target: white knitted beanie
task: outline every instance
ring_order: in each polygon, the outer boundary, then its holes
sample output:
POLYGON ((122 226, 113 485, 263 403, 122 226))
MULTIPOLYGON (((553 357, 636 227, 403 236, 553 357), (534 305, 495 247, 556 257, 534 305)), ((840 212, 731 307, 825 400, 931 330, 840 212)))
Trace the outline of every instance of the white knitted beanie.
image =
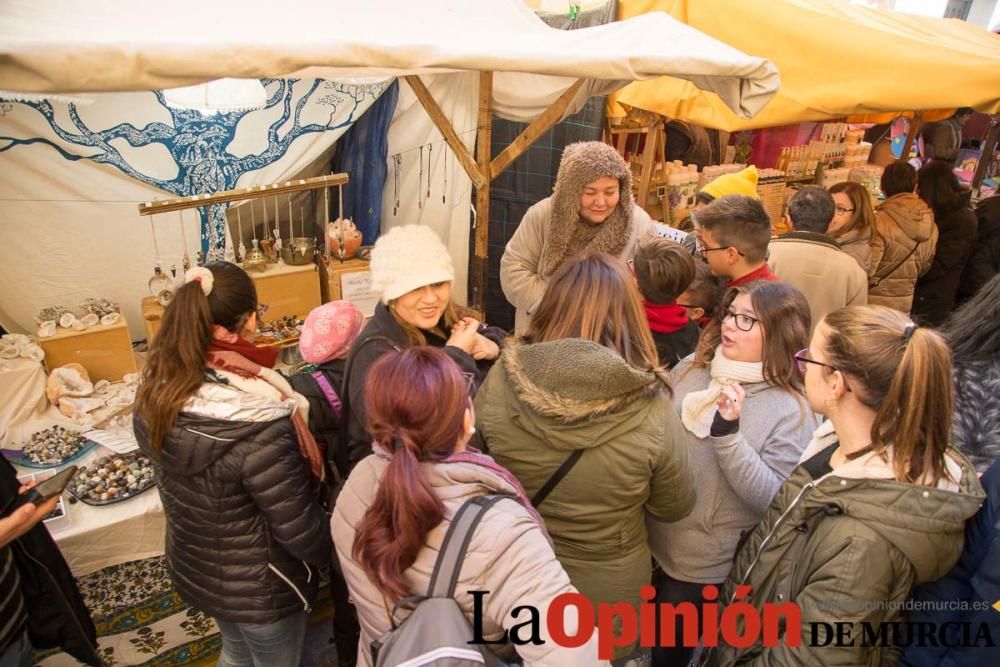
POLYGON ((415 289, 428 285, 446 281, 454 281, 455 276, 451 257, 442 241, 429 227, 418 225, 408 225, 394 228, 377 239, 371 254, 370 268, 372 289, 385 304, 415 289))

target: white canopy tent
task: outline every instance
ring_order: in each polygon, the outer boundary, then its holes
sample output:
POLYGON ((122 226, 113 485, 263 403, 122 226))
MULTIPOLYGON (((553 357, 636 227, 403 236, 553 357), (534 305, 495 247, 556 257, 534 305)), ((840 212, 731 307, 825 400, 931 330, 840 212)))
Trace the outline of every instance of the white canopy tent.
MULTIPOLYGON (((739 116, 753 116, 770 100, 779 86, 779 75, 770 61, 744 54, 659 12, 603 26, 567 31, 551 29, 518 0, 424 0, 416 3, 399 0, 293 0, 278 6, 258 0, 179 0, 165 7, 162 3, 94 0, 83 5, 65 0, 37 3, 26 0, 6 0, 0 4, 0 90, 42 94, 96 94, 154 90, 189 85, 225 77, 325 78, 404 76, 477 189, 478 225, 472 303, 481 304, 485 273, 489 182, 539 135, 594 95, 610 92, 630 81, 670 75, 714 93, 739 116), (489 152, 490 113, 514 120, 535 122, 506 151, 491 162, 489 152), (480 152, 473 158, 470 151, 475 137, 461 130, 478 128, 480 152)), ((468 245, 468 206, 451 197, 445 220, 431 218, 431 210, 418 211, 414 197, 403 197, 403 208, 392 224, 420 223, 433 225, 447 240, 461 275, 468 245)), ((468 202, 468 181, 461 186, 468 202)), ((156 190, 136 202, 157 196, 156 190)))

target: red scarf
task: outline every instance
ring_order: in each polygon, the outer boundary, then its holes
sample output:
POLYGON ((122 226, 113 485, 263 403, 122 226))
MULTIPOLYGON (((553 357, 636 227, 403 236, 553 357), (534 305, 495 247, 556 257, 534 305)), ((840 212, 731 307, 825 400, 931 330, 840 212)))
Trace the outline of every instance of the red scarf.
POLYGON ((643 300, 643 305, 650 330, 661 333, 674 333, 686 327, 689 321, 686 309, 673 302, 666 304, 655 304, 643 300))
MULTIPOLYGON (((257 348, 244 338, 217 325, 213 329, 213 340, 206 355, 206 364, 211 368, 230 372, 240 376, 267 382, 260 372, 262 368, 272 368, 276 361, 278 352, 272 348, 257 348)), ((324 454, 301 415, 297 410, 290 417, 297 437, 300 453, 315 477, 321 481, 325 478, 324 454)), ((294 400, 283 387, 268 383, 282 394, 283 398, 294 400)))

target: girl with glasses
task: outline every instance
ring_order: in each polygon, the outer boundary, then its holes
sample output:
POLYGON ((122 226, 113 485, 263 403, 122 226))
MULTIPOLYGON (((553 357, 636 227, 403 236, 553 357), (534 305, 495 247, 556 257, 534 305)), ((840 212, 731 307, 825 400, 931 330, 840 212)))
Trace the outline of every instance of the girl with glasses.
MULTIPOLYGON (((863 636, 865 624, 877 631, 880 623, 905 622, 907 613, 901 608, 913 585, 937 579, 949 570, 962 551, 964 522, 977 511, 984 497, 974 470, 964 456, 949 447, 952 401, 950 352, 943 338, 931 329, 919 328, 905 315, 885 307, 857 306, 834 311, 817 326, 808 349, 796 355, 805 371, 805 385, 810 407, 827 417, 802 455, 802 462, 776 496, 767 513, 740 550, 719 600, 730 604, 737 586, 750 586, 750 602, 758 608, 769 602, 794 601, 800 609, 802 629, 814 621, 852 623, 851 637, 863 636)), ((818 647, 792 647, 780 635, 777 647, 718 648, 713 664, 826 665, 895 664, 890 648, 874 642, 818 647)))
MULTIPOLYGON (((681 361, 670 374, 675 386, 673 403, 684 425, 698 496, 693 512, 679 522, 664 523, 651 516, 647 520, 651 549, 662 570, 657 582, 657 603, 702 603, 702 588, 709 584, 718 585, 725 580, 742 534, 752 529, 764 514, 773 496, 794 467, 818 423, 802 393, 802 379, 794 366, 792 355, 807 343, 810 324, 810 310, 802 293, 787 284, 758 281, 729 290, 719 316, 704 330, 694 355, 681 361)), ((653 649, 653 665, 686 665, 692 651, 680 647, 653 649)))
POLYGON ((871 254, 871 240, 874 228, 875 215, 871 202, 871 197, 865 187, 855 182, 840 182, 828 188, 835 201, 835 213, 826 232, 836 241, 843 251, 854 258, 865 272, 869 273, 871 254))

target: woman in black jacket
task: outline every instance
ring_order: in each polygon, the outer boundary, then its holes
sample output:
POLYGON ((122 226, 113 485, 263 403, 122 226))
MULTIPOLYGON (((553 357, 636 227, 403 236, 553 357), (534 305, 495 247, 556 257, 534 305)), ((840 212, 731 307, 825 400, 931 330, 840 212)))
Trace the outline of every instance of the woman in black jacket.
POLYGON ((137 396, 134 430, 141 449, 151 457, 167 520, 166 565, 181 599, 215 619, 223 636, 219 665, 298 665, 310 606, 316 593, 318 567, 328 564, 333 550, 328 527, 313 481, 322 475, 322 458, 306 424, 307 402, 272 368, 277 353, 256 348, 241 335, 255 329, 257 301, 254 284, 241 268, 224 262, 191 269, 164 314, 162 327, 152 347, 137 396))
POLYGON ((962 303, 970 299, 989 281, 1000 272, 1000 195, 995 195, 980 202, 975 210, 978 223, 978 234, 970 257, 961 276, 957 297, 958 303, 962 303))
POLYGON ((370 366, 388 350, 427 345, 442 348, 477 387, 499 355, 501 343, 507 334, 501 329, 484 325, 471 317, 463 317, 451 297, 454 270, 448 250, 430 228, 416 225, 393 228, 376 242, 371 255, 371 288, 380 296, 381 302, 352 347, 345 382, 349 404, 346 409, 349 444, 336 466, 345 478, 356 463, 370 454, 372 439, 367 431, 364 407, 365 380, 370 366))
POLYGON ((933 210, 934 218, 939 234, 933 261, 927 272, 916 283, 911 315, 923 325, 939 326, 954 308, 956 295, 963 270, 973 251, 977 233, 976 217, 970 206, 971 191, 961 187, 957 178, 947 164, 933 160, 918 171, 918 196, 933 210))

